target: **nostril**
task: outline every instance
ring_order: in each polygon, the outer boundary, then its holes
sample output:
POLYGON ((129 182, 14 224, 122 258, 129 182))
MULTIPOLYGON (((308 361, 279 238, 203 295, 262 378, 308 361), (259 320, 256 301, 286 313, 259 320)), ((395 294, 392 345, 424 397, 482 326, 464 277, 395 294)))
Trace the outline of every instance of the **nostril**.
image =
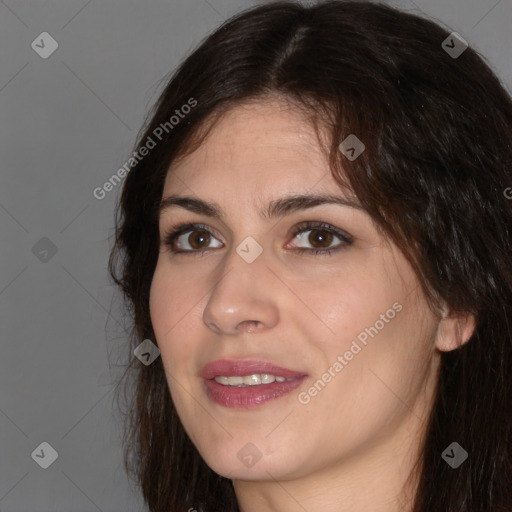
POLYGON ((259 323, 258 321, 247 321, 245 322, 247 325, 247 332, 249 333, 253 332, 259 323))
POLYGON ((220 330, 214 322, 211 322, 209 325, 212 329, 218 333, 220 333, 220 330))

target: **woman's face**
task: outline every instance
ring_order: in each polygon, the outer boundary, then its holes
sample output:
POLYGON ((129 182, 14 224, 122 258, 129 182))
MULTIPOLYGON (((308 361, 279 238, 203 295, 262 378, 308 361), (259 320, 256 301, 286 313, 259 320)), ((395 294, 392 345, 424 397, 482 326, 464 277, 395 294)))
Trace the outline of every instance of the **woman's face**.
POLYGON ((358 201, 334 181, 312 128, 293 110, 278 102, 253 102, 229 111, 198 150, 169 170, 162 197, 192 198, 194 203, 181 200, 181 206, 168 201, 160 216, 161 249, 151 288, 150 303, 151 318, 173 401, 186 431, 208 465, 219 474, 235 480, 289 480, 319 471, 344 471, 372 461, 380 474, 395 456, 413 457, 419 434, 430 407, 438 359, 433 345, 438 322, 430 312, 416 277, 404 256, 376 230, 369 215, 356 205, 290 200, 296 196, 334 196, 350 204, 358 201), (199 224, 185 229, 169 246, 164 243, 169 232, 179 224, 199 224), (218 215, 199 205, 215 205, 218 215))

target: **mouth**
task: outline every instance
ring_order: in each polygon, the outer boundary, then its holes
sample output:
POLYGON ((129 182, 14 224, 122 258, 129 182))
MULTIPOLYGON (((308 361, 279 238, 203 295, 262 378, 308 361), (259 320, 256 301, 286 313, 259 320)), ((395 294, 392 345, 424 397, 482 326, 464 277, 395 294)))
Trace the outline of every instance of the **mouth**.
POLYGON ((201 372, 206 393, 210 400, 225 407, 247 409, 259 407, 270 401, 288 394, 300 385, 309 376, 304 372, 296 371, 281 367, 265 361, 254 361, 217 360, 206 365, 201 372))

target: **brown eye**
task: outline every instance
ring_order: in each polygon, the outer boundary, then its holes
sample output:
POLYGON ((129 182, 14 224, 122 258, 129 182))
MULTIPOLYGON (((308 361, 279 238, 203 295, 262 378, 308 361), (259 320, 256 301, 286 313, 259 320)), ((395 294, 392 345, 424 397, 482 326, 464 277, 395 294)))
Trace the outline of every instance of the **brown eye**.
POLYGON ((326 223, 312 221, 308 221, 297 226, 294 232, 294 239, 298 239, 300 243, 306 242, 310 247, 298 245, 296 249, 299 253, 308 252, 315 254, 322 254, 329 255, 333 252, 347 247, 353 243, 353 237, 347 233, 326 223), (332 245, 334 241, 335 245, 332 245))
MULTIPOLYGON (((169 246, 172 252, 182 253, 191 252, 189 253, 201 252, 202 250, 209 249, 213 239, 216 240, 210 231, 201 225, 186 224, 169 233, 165 238, 165 244, 169 246)), ((218 245, 213 247, 222 247, 222 243, 218 242, 218 245)))
POLYGON ((210 239, 210 234, 202 231, 194 231, 188 236, 187 240, 192 249, 202 249, 204 245, 208 246, 210 239))
POLYGON ((314 229, 310 230, 310 234, 308 237, 308 242, 312 244, 314 247, 323 248, 328 247, 332 242, 333 238, 333 234, 323 229, 314 229))
MULTIPOLYGON (((295 250, 300 253, 307 252, 314 254, 323 254, 328 255, 353 243, 353 237, 347 233, 326 223, 310 222, 305 222, 296 228, 293 238, 307 243, 312 247, 297 247, 295 250), (330 245, 338 239, 337 245, 330 245)), ((212 248, 222 248, 223 244, 219 242, 206 226, 202 224, 184 224, 170 231, 164 238, 164 242, 170 249, 172 253, 178 253, 203 254, 213 246, 210 245, 213 241, 217 241, 217 245, 212 248)))

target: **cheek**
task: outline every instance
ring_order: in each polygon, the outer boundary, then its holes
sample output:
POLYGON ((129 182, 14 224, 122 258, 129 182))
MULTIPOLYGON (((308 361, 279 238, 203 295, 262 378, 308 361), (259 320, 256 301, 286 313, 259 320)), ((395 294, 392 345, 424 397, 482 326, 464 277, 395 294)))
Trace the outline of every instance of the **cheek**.
POLYGON ((158 340, 166 329, 170 328, 172 320, 171 318, 173 309, 170 304, 174 303, 171 291, 166 283, 166 277, 159 263, 158 263, 153 276, 150 290, 149 303, 150 315, 153 329, 158 340))
POLYGON ((197 297, 193 297, 184 290, 179 281, 179 277, 168 268, 163 265, 157 264, 150 289, 150 297, 149 304, 151 321, 156 340, 155 341, 159 348, 170 393, 175 406, 181 417, 186 411, 187 395, 182 392, 184 384, 188 388, 185 369, 190 370, 193 366, 194 347, 191 341, 190 333, 186 334, 190 327, 190 319, 193 315, 193 307, 197 302, 197 297))
MULTIPOLYGON (((359 335, 364 338, 365 329, 374 325, 386 311, 390 310, 403 294, 398 285, 390 286, 386 279, 374 263, 372 270, 368 269, 346 268, 339 272, 329 276, 324 281, 323 286, 318 286, 318 282, 308 290, 304 289, 298 293, 307 298, 307 303, 311 305, 311 309, 317 314, 318 320, 313 320, 310 325, 312 339, 316 339, 321 331, 322 344, 332 350, 341 350, 359 335)), ((393 315, 396 311, 392 310, 389 315, 393 315)))
POLYGON ((185 333, 191 329, 191 319, 195 317, 194 309, 200 297, 196 288, 196 293, 191 292, 194 286, 185 287, 178 276, 168 268, 163 265, 157 264, 150 289, 149 307, 151 320, 157 343, 162 355, 165 364, 167 368, 178 367, 179 363, 188 358, 189 354, 185 348, 191 344, 186 343, 185 333))
POLYGON ((157 335, 157 330, 166 337, 170 336, 181 323, 187 321, 187 317, 193 312, 195 306, 201 298, 201 290, 193 279, 184 278, 183 273, 174 270, 171 265, 167 265, 165 261, 161 261, 166 255, 161 255, 156 267, 154 275, 151 283, 149 304, 152 323, 157 335))
MULTIPOLYGON (((432 327, 428 320, 428 307, 419 289, 415 276, 403 261, 394 258, 392 254, 385 254, 360 268, 357 263, 344 267, 343 271, 332 275, 325 287, 316 290, 308 298, 326 327, 317 332, 312 325, 306 326, 312 339, 316 339, 317 348, 323 353, 324 372, 335 363, 340 355, 344 357, 343 368, 337 375, 342 375, 332 389, 339 385, 345 389, 350 388, 359 399, 365 399, 362 389, 371 390, 378 396, 379 386, 383 386, 375 375, 382 375, 385 380, 399 389, 406 383, 422 379, 432 351, 429 336, 432 327)), ((323 325, 315 321, 316 327, 323 325)))
MULTIPOLYGON (((339 320, 348 327, 346 333, 339 334, 337 343, 331 343, 323 348, 328 363, 318 367, 318 372, 313 380, 312 387, 304 390, 311 395, 310 410, 331 417, 333 421, 318 429, 318 433, 334 439, 339 431, 344 431, 351 443, 357 445, 385 432, 391 432, 410 412, 417 400, 422 400, 422 393, 428 381, 431 365, 432 352, 419 317, 417 306, 402 299, 402 309, 382 326, 379 322, 375 331, 377 317, 373 314, 360 316, 357 321, 339 320), (365 333, 365 344, 356 337, 359 333, 365 333), (329 367, 334 377, 328 373, 329 367)), ((387 299, 376 312, 386 314, 387 299)))

